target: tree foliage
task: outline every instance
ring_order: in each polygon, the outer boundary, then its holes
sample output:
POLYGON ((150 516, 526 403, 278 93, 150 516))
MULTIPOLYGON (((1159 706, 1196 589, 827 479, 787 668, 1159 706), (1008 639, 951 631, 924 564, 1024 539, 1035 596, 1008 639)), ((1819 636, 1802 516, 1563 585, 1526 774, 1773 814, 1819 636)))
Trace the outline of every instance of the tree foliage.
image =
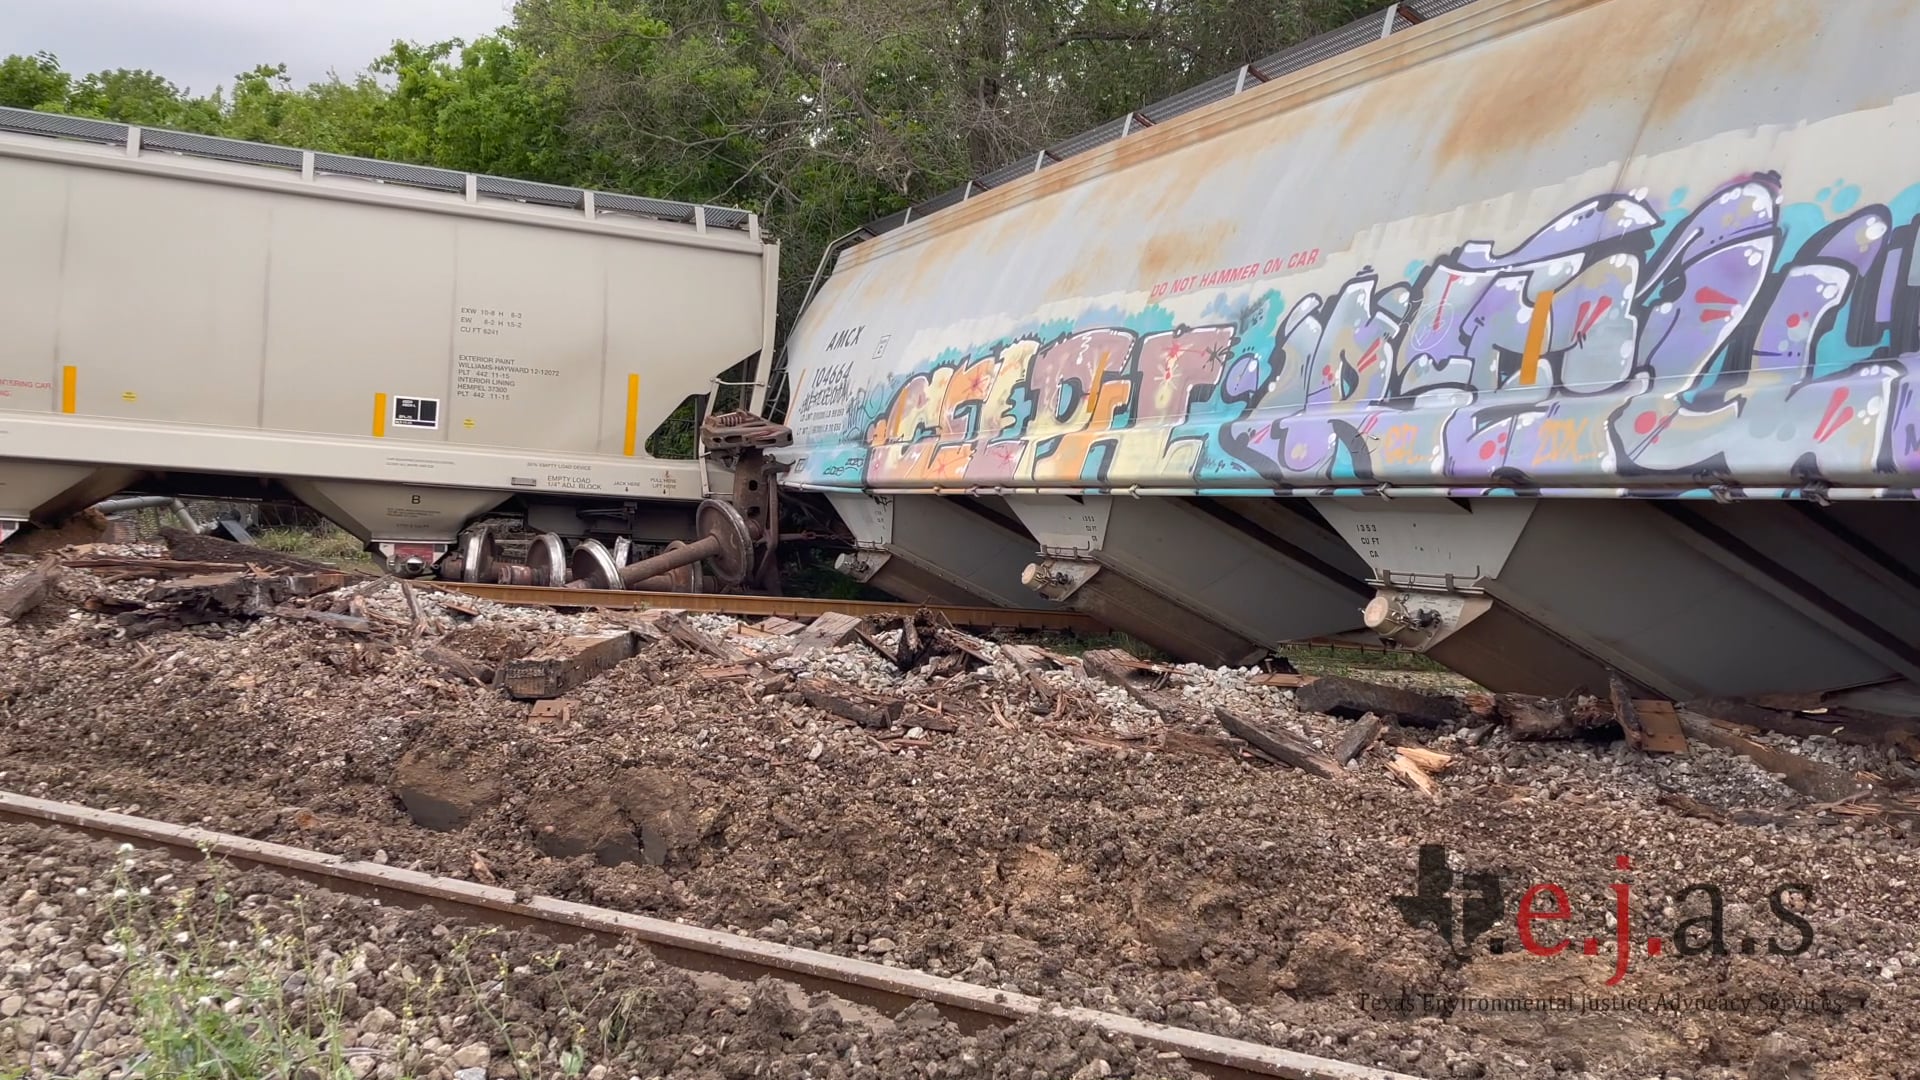
POLYGON ((59 106, 65 103, 71 84, 71 77, 61 69, 58 58, 46 51, 31 56, 13 55, 0 62, 0 106, 30 109, 59 106))
POLYGON ((0 104, 479 172, 749 208, 784 245, 783 313, 791 315, 822 251, 836 236, 1135 108, 1379 8, 1379 0, 517 0, 510 25, 475 42, 398 43, 355 76, 295 87, 284 65, 261 64, 209 96, 194 98, 151 71, 111 70, 74 77, 46 52, 0 60, 0 104))

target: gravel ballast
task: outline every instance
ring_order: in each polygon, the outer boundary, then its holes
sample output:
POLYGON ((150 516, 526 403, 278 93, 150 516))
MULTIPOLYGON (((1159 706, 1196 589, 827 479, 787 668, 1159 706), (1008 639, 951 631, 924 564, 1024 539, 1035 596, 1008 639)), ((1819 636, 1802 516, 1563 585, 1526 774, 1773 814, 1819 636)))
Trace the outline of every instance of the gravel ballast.
MULTIPOLYGON (((1688 755, 1642 756, 1615 739, 1527 743, 1492 734, 1394 729, 1334 781, 1243 759, 1221 741, 1215 705, 1331 750, 1347 723, 1296 709, 1289 691, 1250 685, 1250 672, 1181 668, 1160 692, 1175 702, 1165 716, 1070 669, 1028 679, 990 642, 991 666, 947 679, 900 673, 864 645, 782 658, 783 639, 746 632, 730 617, 688 617, 751 658, 733 665, 665 640, 573 691, 570 716, 548 719, 431 663, 406 643, 407 606, 392 581, 364 587, 365 607, 403 629, 381 640, 273 617, 123 639, 111 618, 76 607, 87 595, 140 594, 145 586, 68 571, 61 596, 0 637, 0 787, 741 932, 1354 1062, 1436 1077, 1902 1076, 1920 958, 1920 909, 1910 884, 1920 869, 1902 820, 1823 811, 1741 757, 1696 745, 1688 755), (1445 845, 1454 869, 1451 918, 1461 920, 1474 873, 1497 876, 1503 917, 1470 947, 1403 918, 1424 845, 1445 845), (804 703, 786 676, 903 697, 913 703, 891 731, 869 731, 804 703), (1520 949, 1514 915, 1531 885, 1563 887, 1572 917, 1533 923, 1537 939, 1573 943, 1553 958, 1520 949), (1395 740, 1453 756, 1431 797, 1401 783, 1385 767, 1395 740), (1679 956, 1675 930, 1709 909, 1698 883, 1720 890, 1725 955, 1679 956), (1631 970, 1613 987, 1615 884, 1631 883, 1631 970), (1800 955, 1771 954, 1800 940, 1775 904, 1813 935, 1800 955), (1717 815, 1709 820, 1675 807, 1676 794, 1717 815)), ((461 597, 470 618, 423 589, 427 642, 494 665, 560 636, 622 626, 632 615, 513 609, 461 597)), ((1862 746, 1769 739, 1777 746, 1909 785, 1908 766, 1862 746)))
POLYGON ((183 862, 47 829, 0 824, 0 1015, 0 1059, 34 1077, 146 1077, 170 1061, 173 1076, 275 1075, 315 1080, 362 1080, 660 1076, 874 1078, 1166 1078, 1191 1076, 1184 1061, 1114 1040, 1057 1017, 964 1035, 922 1003, 890 1017, 824 994, 807 995, 769 978, 753 984, 666 967, 636 945, 553 941, 534 932, 447 922, 430 912, 400 909, 213 862, 183 862), (260 1048, 262 1072, 215 1070, 242 1063, 247 1047, 260 1048))

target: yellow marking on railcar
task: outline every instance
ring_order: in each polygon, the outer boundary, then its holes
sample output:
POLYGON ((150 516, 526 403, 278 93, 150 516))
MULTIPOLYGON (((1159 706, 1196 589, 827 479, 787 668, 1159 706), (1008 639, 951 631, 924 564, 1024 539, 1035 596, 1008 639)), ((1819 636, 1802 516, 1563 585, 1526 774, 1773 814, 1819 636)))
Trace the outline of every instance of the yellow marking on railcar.
POLYGON ((627 387, 623 450, 624 455, 631 457, 636 455, 637 418, 639 399, 640 376, 636 373, 629 373, 627 387))
POLYGON ((1530 386, 1535 384, 1538 374, 1539 363, 1545 348, 1551 321, 1551 306, 1555 297, 1554 290, 1545 290, 1536 299, 1526 341, 1520 373, 1519 385, 1530 386))
POLYGON ((60 406, 62 413, 71 414, 77 412, 77 368, 71 364, 62 367, 60 406))
POLYGON ((386 426, 386 416, 388 397, 386 393, 375 393, 374 398, 374 407, 372 425, 372 436, 378 438, 384 438, 386 426))

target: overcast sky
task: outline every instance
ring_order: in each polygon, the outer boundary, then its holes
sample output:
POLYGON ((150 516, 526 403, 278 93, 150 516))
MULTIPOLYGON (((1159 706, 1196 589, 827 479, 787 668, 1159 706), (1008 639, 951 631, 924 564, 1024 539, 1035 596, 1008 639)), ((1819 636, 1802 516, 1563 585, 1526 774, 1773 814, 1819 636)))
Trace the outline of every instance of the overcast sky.
POLYGON ((454 37, 470 40, 509 22, 512 0, 0 0, 0 56, 45 50, 56 54, 67 71, 77 74, 118 67, 150 69, 198 95, 233 83, 233 75, 262 63, 286 63, 296 86, 324 79, 332 69, 349 78, 398 39, 428 41, 454 37))

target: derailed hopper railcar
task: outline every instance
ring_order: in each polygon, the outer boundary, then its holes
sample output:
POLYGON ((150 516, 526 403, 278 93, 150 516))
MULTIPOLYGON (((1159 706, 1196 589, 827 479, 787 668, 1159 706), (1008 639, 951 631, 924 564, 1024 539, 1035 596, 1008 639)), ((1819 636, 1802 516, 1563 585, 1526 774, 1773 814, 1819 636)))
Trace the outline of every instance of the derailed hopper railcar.
POLYGON ((54 522, 120 490, 300 499, 402 563, 431 564, 477 516, 500 509, 557 538, 681 540, 695 536, 694 509, 710 486, 701 460, 653 456, 647 440, 688 398, 711 395, 724 372, 755 385, 770 344, 778 251, 749 213, 14 110, 0 110, 0 538, 29 521, 54 522))
POLYGON ((1326 40, 1246 69, 985 178, 845 250, 793 333, 787 379, 793 486, 827 493, 864 546, 846 565, 890 588, 1066 603, 1189 659, 1236 663, 1284 640, 1365 631, 1423 651, 1492 687, 1553 693, 1626 682, 1668 697, 1908 686, 1920 678, 1920 415, 1911 371, 1920 359, 1920 70, 1904 59, 1920 41, 1920 5, 1906 0, 1483 0, 1466 4, 1412 0, 1326 40))

